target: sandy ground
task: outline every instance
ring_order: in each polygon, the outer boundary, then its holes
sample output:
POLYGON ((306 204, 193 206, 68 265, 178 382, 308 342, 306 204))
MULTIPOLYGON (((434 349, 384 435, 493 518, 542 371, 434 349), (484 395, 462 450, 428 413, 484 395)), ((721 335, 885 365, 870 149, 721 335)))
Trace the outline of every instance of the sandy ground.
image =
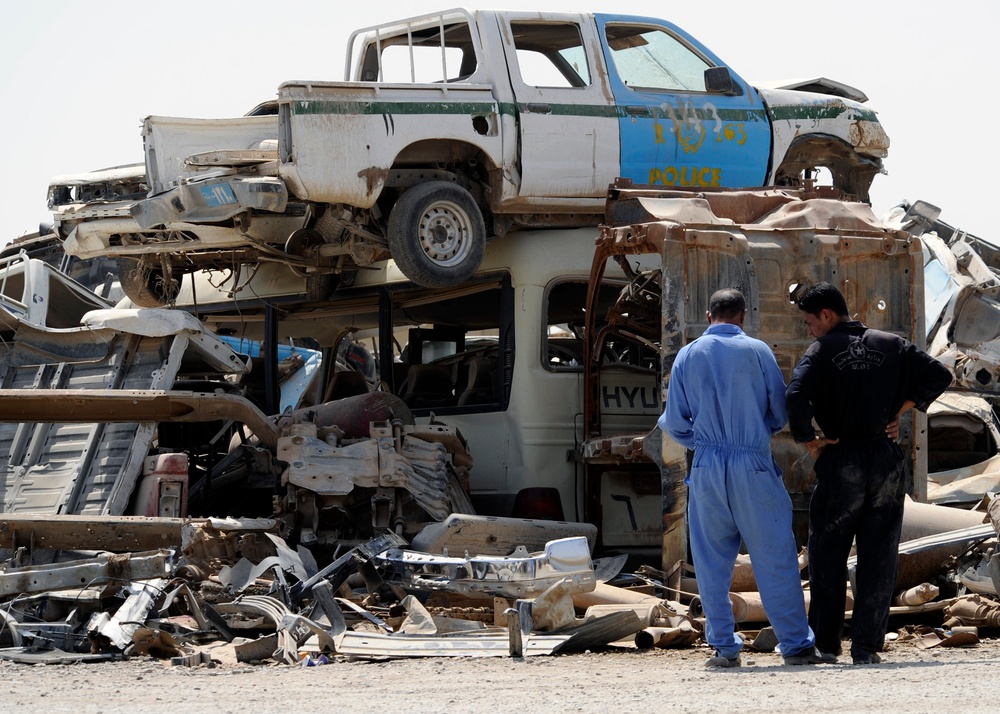
POLYGON ((911 644, 893 644, 882 664, 863 666, 841 664, 798 667, 783 667, 779 655, 745 653, 742 669, 708 671, 703 664, 709 653, 706 648, 641 651, 628 649, 517 660, 506 658, 438 658, 371 662, 336 660, 320 667, 223 665, 182 668, 146 658, 92 664, 28 665, 0 662, 3 712, 201 712, 209 714, 264 712, 398 711, 417 712, 636 712, 662 708, 675 713, 700 712, 997 712, 999 694, 994 679, 1000 660, 1000 640, 990 639, 975 647, 920 650, 911 644))

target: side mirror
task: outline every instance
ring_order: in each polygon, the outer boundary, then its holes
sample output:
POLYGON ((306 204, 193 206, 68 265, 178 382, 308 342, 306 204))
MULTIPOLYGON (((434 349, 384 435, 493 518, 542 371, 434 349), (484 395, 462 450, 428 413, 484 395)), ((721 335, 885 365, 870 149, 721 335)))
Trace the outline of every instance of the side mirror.
POLYGON ((907 222, 920 223, 927 226, 928 230, 932 230, 941 213, 941 209, 934 205, 922 200, 916 200, 907 209, 903 220, 905 224, 907 222))
POLYGON ((704 75, 706 90, 710 93, 730 95, 735 95, 739 93, 736 88, 733 80, 728 68, 724 67, 710 67, 705 70, 704 75))

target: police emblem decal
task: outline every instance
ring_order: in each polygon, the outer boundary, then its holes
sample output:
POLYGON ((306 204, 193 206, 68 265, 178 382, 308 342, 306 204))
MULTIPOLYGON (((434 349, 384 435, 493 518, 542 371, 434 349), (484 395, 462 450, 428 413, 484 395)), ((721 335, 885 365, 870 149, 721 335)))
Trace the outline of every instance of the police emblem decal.
POLYGON ((871 368, 880 366, 886 357, 883 353, 868 348, 859 338, 850 342, 847 349, 835 356, 832 361, 838 370, 850 369, 854 370, 871 368))

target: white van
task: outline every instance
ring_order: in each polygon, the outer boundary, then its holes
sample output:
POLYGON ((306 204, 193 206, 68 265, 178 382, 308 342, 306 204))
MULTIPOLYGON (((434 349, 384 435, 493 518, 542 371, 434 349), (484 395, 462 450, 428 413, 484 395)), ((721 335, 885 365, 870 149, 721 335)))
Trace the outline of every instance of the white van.
MULTIPOLYGON (((303 279, 282 265, 265 263, 231 272, 199 273, 195 282, 186 281, 177 301, 223 334, 265 340, 270 329, 281 341, 311 339, 331 353, 348 342, 364 346, 377 363, 373 388, 394 392, 408 404, 418 424, 434 420, 460 428, 475 462, 468 479, 477 514, 602 522, 601 545, 614 548, 659 548, 661 528, 660 474, 652 462, 642 477, 613 478, 602 486, 601 507, 585 500, 584 476, 579 454, 583 439, 583 329, 588 284, 597 229, 519 231, 490 243, 482 266, 472 279, 458 287, 431 289, 415 286, 389 261, 374 269, 358 271, 351 285, 343 285, 324 303, 302 303, 303 279), (592 511, 602 507, 600 519, 592 511)), ((652 349, 614 340, 604 349, 601 397, 603 434, 650 432, 660 412, 659 355, 652 349)), ((334 374, 331 366, 320 402, 368 388, 360 379, 334 374)), ((610 269, 600 293, 598 315, 612 305, 627 282, 624 272, 610 269)), ((659 256, 644 256, 644 262, 659 264, 659 256)))

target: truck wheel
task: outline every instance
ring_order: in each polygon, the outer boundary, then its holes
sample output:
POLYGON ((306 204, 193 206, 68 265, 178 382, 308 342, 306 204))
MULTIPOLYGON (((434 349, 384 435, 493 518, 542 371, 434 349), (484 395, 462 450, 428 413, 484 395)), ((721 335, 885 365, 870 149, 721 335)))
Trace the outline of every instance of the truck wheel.
POLYGON ((452 183, 441 180, 419 184, 403 193, 391 210, 388 223, 388 241, 390 252, 403 273, 418 285, 431 288, 446 287, 464 282, 477 270, 485 255, 486 231, 482 214, 469 192, 452 183))
POLYGON ((150 267, 143 261, 133 258, 119 257, 117 261, 120 285, 126 295, 135 305, 145 308, 156 308, 165 306, 173 302, 179 293, 180 281, 167 279, 162 269, 150 267))

